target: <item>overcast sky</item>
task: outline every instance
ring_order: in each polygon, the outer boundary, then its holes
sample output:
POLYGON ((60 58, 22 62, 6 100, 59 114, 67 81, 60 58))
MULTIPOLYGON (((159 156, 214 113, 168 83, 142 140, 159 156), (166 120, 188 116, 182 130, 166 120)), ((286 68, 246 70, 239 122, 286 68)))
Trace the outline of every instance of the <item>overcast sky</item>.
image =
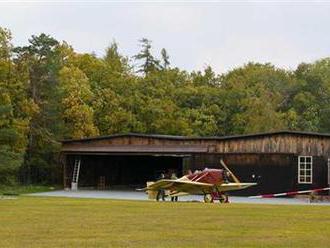
POLYGON ((172 65, 188 70, 200 70, 209 65, 213 67, 216 72, 221 73, 250 61, 261 62, 270 62, 278 66, 294 70, 299 62, 311 62, 317 59, 330 56, 330 2, 263 2, 259 1, 249 2, 194 3, 176 2, 161 3, 105 2, 74 2, 68 3, 55 1, 42 3, 35 2, 25 3, 0 3, 0 26, 9 28, 12 32, 14 37, 13 41, 15 45, 24 45, 32 34, 47 33, 59 40, 65 40, 80 52, 94 52, 100 56, 104 54, 104 49, 115 39, 119 44, 120 52, 131 57, 138 52, 139 48, 137 40, 144 37, 152 40, 156 55, 164 47, 168 51, 172 65))

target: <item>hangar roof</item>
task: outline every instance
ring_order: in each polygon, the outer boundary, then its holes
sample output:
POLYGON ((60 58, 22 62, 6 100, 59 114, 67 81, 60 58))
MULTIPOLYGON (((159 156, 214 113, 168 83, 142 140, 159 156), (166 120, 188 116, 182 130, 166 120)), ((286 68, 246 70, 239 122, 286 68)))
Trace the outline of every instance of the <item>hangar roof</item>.
POLYGON ((110 146, 97 146, 79 147, 71 146, 62 148, 62 152, 80 152, 82 153, 87 152, 110 153, 179 153, 203 153, 208 151, 208 148, 204 146, 191 146, 193 145, 185 146, 160 146, 154 145, 150 146, 132 145, 114 145, 110 146))
POLYGON ((328 133, 305 132, 301 131, 293 131, 283 130, 281 131, 267 132, 251 134, 238 135, 224 136, 208 136, 204 137, 188 136, 163 135, 157 134, 144 134, 134 133, 118 134, 103 136, 92 137, 79 139, 73 139, 63 140, 62 143, 81 142, 85 141, 102 140, 121 137, 132 137, 149 138, 177 140, 223 140, 240 139, 260 137, 276 135, 281 134, 287 134, 304 136, 325 137, 329 137, 330 139, 330 134, 328 133))

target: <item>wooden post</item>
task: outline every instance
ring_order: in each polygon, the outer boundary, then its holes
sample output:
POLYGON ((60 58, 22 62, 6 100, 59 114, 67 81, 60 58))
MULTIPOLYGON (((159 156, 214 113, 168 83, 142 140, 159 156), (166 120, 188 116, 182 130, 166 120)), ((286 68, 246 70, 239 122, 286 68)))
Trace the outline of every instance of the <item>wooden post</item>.
POLYGON ((67 184, 67 156, 65 155, 62 156, 62 160, 63 176, 63 185, 64 189, 68 187, 67 184))

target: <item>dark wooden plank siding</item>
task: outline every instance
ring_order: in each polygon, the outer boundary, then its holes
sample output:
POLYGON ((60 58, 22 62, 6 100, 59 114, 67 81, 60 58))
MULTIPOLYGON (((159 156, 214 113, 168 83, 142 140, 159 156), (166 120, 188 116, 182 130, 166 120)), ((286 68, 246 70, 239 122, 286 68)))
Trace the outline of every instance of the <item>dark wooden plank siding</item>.
POLYGON ((241 181, 248 182, 257 182, 258 186, 237 193, 240 195, 252 195, 274 193, 303 190, 316 188, 327 187, 327 159, 322 156, 313 156, 313 184, 302 184, 298 183, 298 156, 293 154, 262 154, 258 153, 252 154, 233 154, 226 153, 222 154, 196 154, 192 156, 191 170, 210 168, 222 168, 219 162, 222 158, 228 166, 241 181))
POLYGON ((222 154, 194 154, 192 157, 191 170, 210 168, 222 168, 219 161, 223 159, 228 166, 241 181, 246 182, 257 182, 259 185, 246 190, 237 192, 233 192, 230 194, 245 195, 253 195, 280 192, 284 192, 298 189, 297 180, 297 160, 293 154, 262 154, 258 153, 250 154, 231 154, 226 153, 222 154))
POLYGON ((312 159, 312 167, 313 165, 312 174, 313 174, 312 179, 312 184, 302 184, 304 183, 299 184, 298 181, 298 157, 300 156, 294 156, 294 160, 292 164, 295 173, 293 175, 295 186, 292 190, 303 190, 327 187, 327 159, 322 156, 314 156, 312 159))
POLYGON ((94 147, 119 145, 164 146, 171 146, 175 145, 178 147, 183 146, 181 147, 192 145, 199 145, 205 147, 211 147, 208 151, 222 154, 225 153, 281 153, 298 154, 314 156, 323 156, 330 157, 330 137, 319 137, 290 134, 277 134, 279 135, 274 135, 259 137, 240 138, 224 140, 208 139, 204 138, 198 139, 159 139, 151 137, 148 138, 144 137, 118 137, 102 140, 94 140, 79 142, 64 143, 63 148, 68 146, 73 147, 94 147))
POLYGON ((294 135, 275 135, 270 137, 261 137, 235 140, 217 141, 216 150, 219 153, 281 153, 298 154, 314 156, 329 156, 330 152, 330 138, 311 137, 307 137, 294 135))

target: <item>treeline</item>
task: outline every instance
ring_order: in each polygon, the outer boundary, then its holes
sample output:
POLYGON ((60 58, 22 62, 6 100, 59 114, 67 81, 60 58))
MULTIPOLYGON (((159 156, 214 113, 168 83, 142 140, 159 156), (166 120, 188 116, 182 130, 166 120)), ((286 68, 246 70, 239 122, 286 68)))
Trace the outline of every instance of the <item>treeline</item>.
POLYGON ((141 47, 140 53, 131 58, 119 53, 116 42, 106 49, 105 57, 98 57, 93 54, 78 54, 67 42, 60 42, 50 36, 42 34, 30 38, 27 46, 19 47, 13 45, 10 31, 0 27, 0 184, 12 184, 18 180, 23 183, 57 183, 60 177, 58 162, 60 145, 59 141, 64 139, 132 132, 198 136, 217 136, 261 132, 285 129, 324 132, 330 132, 330 58, 325 58, 310 64, 301 63, 294 72, 278 68, 270 64, 250 63, 218 76, 209 66, 202 71, 188 72, 171 66, 169 55, 164 48, 158 57, 152 53, 151 41, 143 39, 138 42, 141 47))

